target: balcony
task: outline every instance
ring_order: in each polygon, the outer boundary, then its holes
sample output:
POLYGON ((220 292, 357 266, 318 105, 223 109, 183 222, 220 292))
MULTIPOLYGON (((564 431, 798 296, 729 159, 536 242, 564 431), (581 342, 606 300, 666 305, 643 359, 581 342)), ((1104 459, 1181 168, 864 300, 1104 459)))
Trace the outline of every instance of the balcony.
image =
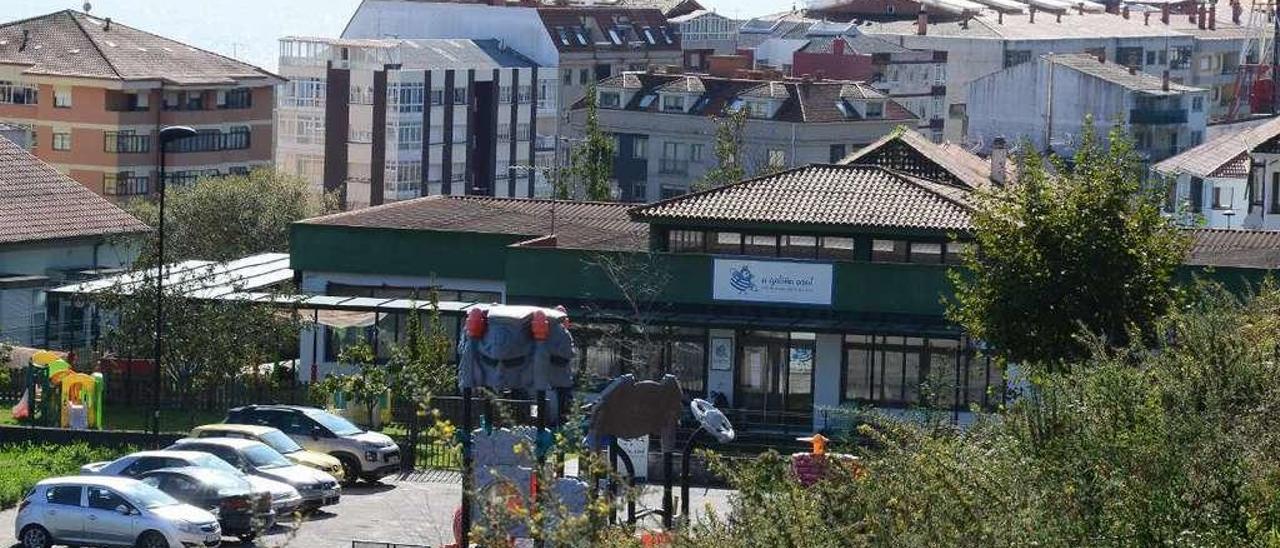
POLYGON ((689 160, 685 160, 668 158, 661 158, 660 161, 659 172, 663 174, 688 175, 689 160))
POLYGON ((167 143, 168 152, 180 153, 193 152, 211 152, 233 150, 242 150, 250 148, 250 133, 242 131, 232 131, 230 132, 203 132, 191 137, 167 143))
POLYGON ((1139 108, 1130 111, 1130 124, 1155 125, 1161 125, 1182 124, 1187 122, 1188 118, 1186 109, 1171 109, 1139 108))

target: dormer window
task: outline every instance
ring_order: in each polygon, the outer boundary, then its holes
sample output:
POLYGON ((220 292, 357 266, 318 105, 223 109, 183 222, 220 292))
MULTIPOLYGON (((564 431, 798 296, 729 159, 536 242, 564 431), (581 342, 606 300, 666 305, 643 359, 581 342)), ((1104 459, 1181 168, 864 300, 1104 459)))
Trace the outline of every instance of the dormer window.
POLYGON ((763 118, 769 118, 768 106, 765 103, 758 101, 746 101, 745 106, 748 117, 763 118))
POLYGON ((664 95, 662 98, 662 110, 665 112, 685 112, 685 97, 682 95, 664 95))
POLYGON ((650 107, 658 96, 654 94, 648 94, 641 97, 641 98, 637 106, 641 109, 646 109, 650 107))
POLYGON ((602 108, 619 108, 620 104, 620 93, 615 91, 600 91, 598 99, 599 105, 602 108))
POLYGON ((568 33, 564 27, 557 27, 558 34, 561 44, 566 46, 570 45, 570 39, 568 33))
POLYGON ((576 37, 578 41, 580 46, 586 46, 590 44, 589 38, 589 30, 584 27, 579 27, 576 31, 576 37))
POLYGON ((642 29, 642 33, 644 37, 646 42, 651 45, 656 45, 656 40, 652 28, 647 26, 642 29))
POLYGON ((610 28, 608 31, 609 38, 614 45, 623 45, 623 40, 617 28, 610 28))
POLYGON ((865 117, 869 119, 877 119, 883 117, 883 113, 884 103, 877 101, 870 101, 866 103, 866 113, 865 117))

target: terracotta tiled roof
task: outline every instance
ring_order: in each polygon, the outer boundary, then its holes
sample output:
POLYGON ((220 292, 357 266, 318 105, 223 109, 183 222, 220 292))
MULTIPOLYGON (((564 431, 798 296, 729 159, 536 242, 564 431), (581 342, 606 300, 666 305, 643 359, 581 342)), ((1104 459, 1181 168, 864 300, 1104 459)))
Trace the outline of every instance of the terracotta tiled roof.
POLYGON ((245 80, 263 80, 263 84, 275 82, 279 77, 255 66, 118 23, 72 10, 65 10, 38 17, 0 24, 0 64, 25 65, 24 74, 85 77, 132 81, 141 80, 162 80, 179 84, 238 84, 245 80))
MULTIPOLYGON (((949 142, 938 144, 917 132, 906 127, 890 134, 842 159, 839 164, 864 164, 881 166, 945 183, 962 184, 973 189, 982 188, 991 184, 991 169, 990 162, 981 158, 957 145, 949 142)), ((1011 161, 1006 166, 1008 181, 1015 180, 1011 161)))
POLYGON ((1226 177, 1243 178, 1247 175, 1250 151, 1267 140, 1280 135, 1280 116, 1265 123, 1218 136, 1175 156, 1157 163, 1152 167, 1156 172, 1167 175, 1186 173, 1200 177, 1226 177))
POLYGON ((971 208, 965 199, 968 193, 964 188, 942 184, 902 174, 881 167, 857 165, 811 165, 710 190, 661 201, 632 209, 632 218, 643 221, 706 221, 732 223, 767 223, 945 230, 970 230, 971 208))
POLYGON ((441 196, 437 195, 345 212, 301 221, 305 224, 370 228, 446 231, 513 235, 530 245, 565 247, 578 249, 637 250, 647 247, 647 225, 631 221, 627 214, 629 204, 528 199, 500 198, 476 196, 441 196), (556 236, 554 244, 540 240, 552 234, 556 236))
POLYGON ((1192 246, 1184 263, 1190 265, 1271 269, 1280 269, 1280 231, 1209 229, 1192 230, 1192 246))
POLYGON ((0 137, 0 244, 102 236, 106 235, 140 233, 150 230, 145 224, 6 139, 0 137))

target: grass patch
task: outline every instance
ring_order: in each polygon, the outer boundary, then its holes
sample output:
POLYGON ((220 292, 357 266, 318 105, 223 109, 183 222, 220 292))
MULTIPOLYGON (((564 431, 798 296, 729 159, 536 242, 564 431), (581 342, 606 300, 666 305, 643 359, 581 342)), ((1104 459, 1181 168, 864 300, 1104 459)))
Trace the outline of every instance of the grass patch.
MULTIPOLYGON (((151 427, 151 409, 145 406, 112 406, 109 398, 104 411, 104 429, 113 430, 128 430, 149 431, 151 427)), ((161 432, 186 432, 199 425, 222 422, 226 415, 226 411, 212 411, 181 409, 161 410, 161 432)), ((19 424, 12 416, 10 406, 5 406, 0 412, 0 425, 12 425, 19 424)))
POLYGON ((38 482, 44 479, 77 473, 82 465, 97 461, 110 460, 134 451, 133 447, 118 447, 91 446, 85 443, 57 444, 16 443, 0 445, 0 493, 0 509, 6 509, 15 505, 38 482))

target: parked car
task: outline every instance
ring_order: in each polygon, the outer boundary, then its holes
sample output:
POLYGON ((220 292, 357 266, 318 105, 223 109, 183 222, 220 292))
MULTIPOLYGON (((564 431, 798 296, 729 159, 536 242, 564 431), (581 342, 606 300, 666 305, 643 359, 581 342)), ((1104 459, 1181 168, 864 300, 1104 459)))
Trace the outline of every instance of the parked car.
POLYGON ((237 537, 244 542, 250 542, 262 532, 274 525, 275 519, 270 492, 257 490, 241 475, 210 468, 188 466, 184 467, 154 470, 141 474, 140 481, 156 488, 182 502, 207 510, 217 518, 224 535, 237 537))
POLYGON ((362 430, 346 419, 317 408, 287 405, 252 405, 231 409, 225 423, 263 425, 277 428, 306 449, 329 454, 335 457, 342 463, 345 481, 354 482, 357 478, 369 481, 377 481, 398 471, 400 467, 400 449, 392 439, 384 434, 362 430))
POLYGON ((274 427, 257 425, 220 423, 198 426, 191 431, 191 438, 221 437, 250 439, 264 443, 282 454, 292 462, 328 473, 340 481, 344 479, 342 463, 336 458, 328 454, 309 450, 304 448, 280 430, 274 427))
POLYGON ((341 488, 334 477, 324 472, 294 464, 278 452, 261 442, 234 438, 187 438, 178 441, 168 449, 191 451, 200 451, 214 455, 247 474, 264 476, 287 484, 298 490, 302 497, 302 507, 310 509, 336 504, 340 500, 341 488))
POLYGON ((106 546, 135 546, 139 548, 158 548, 215 547, 221 544, 221 530, 217 519, 207 511, 181 502, 149 485, 129 478, 105 476, 73 476, 43 480, 38 483, 19 504, 14 530, 23 548, 48 548, 54 544, 106 546))
POLYGON ((81 473, 88 475, 104 475, 137 478, 149 471, 167 468, 194 466, 218 470, 243 477, 252 484, 255 489, 271 493, 273 509, 278 517, 292 514, 302 503, 301 494, 291 485, 262 476, 245 473, 221 459, 206 452, 194 451, 172 451, 163 450, 136 452, 112 461, 94 462, 81 467, 81 473))

